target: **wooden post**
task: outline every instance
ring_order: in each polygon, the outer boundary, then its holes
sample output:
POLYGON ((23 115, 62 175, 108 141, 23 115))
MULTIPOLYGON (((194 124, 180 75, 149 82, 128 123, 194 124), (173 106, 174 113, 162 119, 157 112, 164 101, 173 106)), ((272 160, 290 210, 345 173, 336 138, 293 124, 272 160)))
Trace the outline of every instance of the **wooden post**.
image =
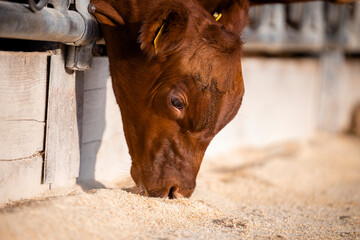
POLYGON ((48 96, 47 117, 46 139, 45 152, 44 183, 53 183, 58 186, 66 185, 77 177, 79 172, 80 157, 79 136, 77 118, 76 91, 75 72, 67 70, 65 67, 64 54, 51 56, 50 61, 49 84, 48 96))

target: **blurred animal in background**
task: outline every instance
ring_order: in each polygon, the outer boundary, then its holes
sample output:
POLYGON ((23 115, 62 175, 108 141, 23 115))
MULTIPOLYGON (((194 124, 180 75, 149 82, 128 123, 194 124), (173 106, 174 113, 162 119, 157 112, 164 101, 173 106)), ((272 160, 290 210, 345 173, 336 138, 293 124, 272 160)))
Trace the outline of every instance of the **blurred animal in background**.
MULTIPOLYGON (((274 2, 269 0, 144 0, 92 0, 93 14, 100 23, 108 53, 114 92, 121 111, 125 135, 132 161, 131 174, 134 181, 148 196, 173 198, 190 197, 196 185, 196 179, 205 151, 213 137, 228 123, 234 118, 241 105, 244 92, 244 87, 241 66, 241 54, 242 44, 240 34, 248 23, 248 13, 250 5, 274 2)), ((280 0, 279 2, 291 2, 293 1, 280 0)))

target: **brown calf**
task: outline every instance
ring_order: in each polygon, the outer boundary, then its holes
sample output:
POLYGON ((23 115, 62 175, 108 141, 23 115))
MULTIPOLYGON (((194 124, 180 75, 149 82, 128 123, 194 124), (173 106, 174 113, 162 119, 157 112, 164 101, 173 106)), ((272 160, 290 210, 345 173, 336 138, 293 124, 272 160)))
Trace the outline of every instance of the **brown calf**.
POLYGON ((100 23, 107 47, 114 92, 121 111, 125 135, 132 161, 131 174, 136 184, 142 188, 148 196, 177 198, 191 196, 196 184, 196 177, 206 149, 212 139, 225 125, 231 121, 239 110, 244 92, 244 88, 240 62, 242 43, 239 36, 247 24, 249 5, 267 2, 269 0, 254 0, 250 3, 246 0, 95 0, 91 0, 95 7, 94 15, 100 23))

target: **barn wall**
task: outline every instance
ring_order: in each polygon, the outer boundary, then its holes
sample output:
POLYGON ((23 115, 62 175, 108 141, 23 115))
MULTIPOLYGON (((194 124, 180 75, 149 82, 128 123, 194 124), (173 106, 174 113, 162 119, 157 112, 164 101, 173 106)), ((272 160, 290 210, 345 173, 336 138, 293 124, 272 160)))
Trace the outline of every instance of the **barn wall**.
POLYGON ((326 52, 322 57, 322 76, 320 101, 319 122, 319 128, 328 131, 335 132, 348 130, 351 114, 354 110, 355 105, 360 104, 360 58, 346 59, 340 51, 326 52))
POLYGON ((243 105, 235 119, 218 134, 210 145, 206 155, 218 154, 239 146, 263 146, 281 141, 306 140, 312 137, 318 130, 335 133, 346 132, 349 127, 352 113, 356 104, 360 103, 360 58, 345 58, 338 52, 329 52, 322 55, 318 58, 280 58, 248 57, 243 60, 243 69, 245 85, 245 95, 243 105))
POLYGON ((5 203, 11 200, 33 197, 44 191, 58 187, 72 186, 79 174, 80 156, 80 143, 79 139, 80 133, 79 123, 82 106, 79 106, 82 94, 81 82, 75 82, 76 72, 65 70, 65 55, 63 49, 49 52, 0 52, 0 203, 5 203))
POLYGON ((313 135, 316 129, 317 122, 316 113, 319 108, 319 98, 321 77, 320 64, 317 59, 309 58, 276 58, 250 57, 243 60, 243 70, 245 86, 245 94, 242 106, 238 114, 232 122, 221 132, 215 137, 208 150, 207 154, 210 155, 220 153, 242 145, 261 146, 273 143, 292 139, 297 140, 307 139, 313 135))
POLYGON ((79 182, 91 182, 96 179, 102 182, 107 182, 124 176, 128 176, 130 167, 130 159, 124 136, 119 107, 116 102, 114 94, 111 85, 111 80, 109 72, 109 65, 107 57, 95 57, 90 71, 85 72, 84 77, 84 92, 83 115, 83 129, 81 151, 81 162, 80 167, 79 182))
MULTIPOLYGON (((327 54, 333 55, 337 53, 325 53, 324 56, 316 57, 289 58, 283 57, 276 58, 262 57, 247 57, 243 59, 243 69, 246 91, 242 107, 235 119, 218 134, 208 148, 206 156, 210 157, 241 146, 263 146, 281 141, 294 140, 306 140, 310 138, 320 129, 333 132, 342 132, 348 126, 352 109, 360 99, 360 84, 359 73, 360 60, 342 58, 337 60, 327 54), (334 80, 337 85, 333 85, 334 80)), ((119 110, 112 92, 108 69, 108 58, 95 58, 93 68, 85 74, 84 114, 81 167, 79 179, 88 181, 96 179, 101 182, 119 179, 129 175, 130 160, 124 138, 119 110)))
POLYGON ((0 162, 0 202, 4 202, 21 198, 31 197, 49 188, 49 184, 41 184, 42 180, 43 158, 44 153, 45 119, 46 100, 47 90, 47 76, 48 54, 44 53, 32 53, 0 52, 0 162))

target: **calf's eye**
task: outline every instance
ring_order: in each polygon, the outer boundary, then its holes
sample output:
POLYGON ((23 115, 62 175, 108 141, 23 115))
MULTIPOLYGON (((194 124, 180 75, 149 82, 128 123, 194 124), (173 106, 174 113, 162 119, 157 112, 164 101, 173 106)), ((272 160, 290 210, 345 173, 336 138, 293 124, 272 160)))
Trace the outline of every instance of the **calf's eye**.
POLYGON ((184 108, 184 104, 180 99, 176 97, 172 97, 171 100, 171 104, 176 108, 179 110, 182 110, 184 108))

